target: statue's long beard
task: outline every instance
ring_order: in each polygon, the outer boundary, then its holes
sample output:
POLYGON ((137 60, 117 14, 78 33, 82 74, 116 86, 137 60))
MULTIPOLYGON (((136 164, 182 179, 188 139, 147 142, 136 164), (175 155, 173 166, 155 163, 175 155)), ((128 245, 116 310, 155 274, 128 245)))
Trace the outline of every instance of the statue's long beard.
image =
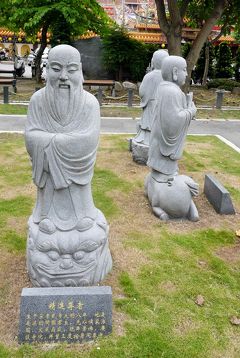
POLYGON ((60 121, 61 124, 65 125, 67 121, 68 115, 72 104, 73 96, 72 90, 70 90, 70 87, 66 88, 57 87, 54 91, 54 105, 56 109, 57 115, 57 121, 61 120, 60 121))
POLYGON ((69 124, 72 119, 72 113, 74 113, 75 107, 78 105, 80 96, 81 94, 82 86, 80 85, 75 88, 70 84, 70 86, 51 86, 49 82, 46 87, 47 93, 47 100, 50 107, 51 108, 51 112, 53 116, 55 121, 64 126, 69 124))

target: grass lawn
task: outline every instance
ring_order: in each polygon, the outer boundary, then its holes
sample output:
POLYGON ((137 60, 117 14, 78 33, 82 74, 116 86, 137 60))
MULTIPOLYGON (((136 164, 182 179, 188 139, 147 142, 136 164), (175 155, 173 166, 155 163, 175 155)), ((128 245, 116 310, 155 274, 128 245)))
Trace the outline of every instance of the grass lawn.
POLYGON ((27 114, 27 112, 28 106, 24 105, 20 105, 4 104, 0 104, 0 114, 18 114, 23 115, 27 114))
MULTIPOLYGON (((126 106, 124 107, 107 107, 103 106, 105 107, 101 107, 101 117, 130 117, 137 118, 141 117, 142 112, 141 108, 132 107, 130 108, 126 106)), ((197 113, 197 119, 232 119, 236 120, 240 119, 240 110, 220 110, 212 109, 214 110, 206 109, 199 109, 197 113)), ((0 104, 0 114, 27 114, 27 106, 23 105, 0 104)))
POLYGON ((1 250, 0 273, 0 357, 65 358, 69 357, 94 358, 117 357, 138 358, 147 357, 160 358, 240 358, 240 326, 232 325, 230 319, 234 316, 240 318, 239 272, 240 266, 240 244, 234 232, 240 228, 239 220, 240 200, 240 170, 239 163, 240 155, 214 137, 209 136, 201 137, 188 136, 183 158, 180 162, 180 172, 192 176, 200 185, 200 196, 195 200, 200 216, 200 221, 196 223, 183 221, 163 223, 152 214, 148 203, 143 194, 143 183, 149 169, 134 163, 128 150, 127 136, 107 135, 101 137, 93 183, 93 191, 95 203, 105 214, 110 225, 110 247, 113 258, 113 270, 101 284, 110 285, 113 291, 113 332, 109 337, 99 339, 93 343, 78 345, 28 345, 18 346, 16 338, 18 327, 18 321, 20 294, 23 287, 31 287, 27 275, 25 267, 26 262, 25 253, 27 221, 35 201, 36 190, 31 181, 31 172, 30 163, 26 153, 22 136, 15 134, 0 134, 0 246, 1 250), (228 216, 217 215, 202 193, 204 174, 211 172, 231 191, 237 214, 228 216), (198 295, 202 295, 204 299, 203 307, 194 303, 198 295))
POLYGON ((240 120, 240 110, 225 110, 211 109, 213 110, 205 109, 198 109, 196 117, 198 119, 208 119, 212 120, 216 119, 235 120, 240 120))
MULTIPOLYGON (((240 120, 240 110, 228 110, 206 109, 198 109, 196 118, 199 119, 229 119, 240 120)), ((126 107, 101 107, 101 116, 104 117, 127 117, 140 118, 142 113, 142 112, 141 108, 130 108, 126 107)))

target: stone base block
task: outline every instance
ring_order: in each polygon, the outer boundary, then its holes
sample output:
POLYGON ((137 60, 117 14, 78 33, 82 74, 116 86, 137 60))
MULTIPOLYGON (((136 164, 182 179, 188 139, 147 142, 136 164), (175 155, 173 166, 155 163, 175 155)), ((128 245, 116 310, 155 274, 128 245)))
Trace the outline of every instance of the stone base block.
POLYGON ((137 163, 142 165, 146 165, 147 164, 149 147, 143 144, 137 142, 133 139, 132 138, 132 142, 131 146, 132 150, 132 154, 133 160, 137 163))
POLYGON ((206 196, 208 200, 212 205, 216 211, 217 213, 222 214, 228 215, 229 214, 235 214, 235 212, 229 192, 225 189, 223 185, 219 182, 211 175, 207 175, 205 176, 204 189, 204 193, 206 196))
POLYGON ((133 138, 129 138, 128 140, 129 146, 129 148, 128 148, 131 153, 132 151, 132 142, 133 138))

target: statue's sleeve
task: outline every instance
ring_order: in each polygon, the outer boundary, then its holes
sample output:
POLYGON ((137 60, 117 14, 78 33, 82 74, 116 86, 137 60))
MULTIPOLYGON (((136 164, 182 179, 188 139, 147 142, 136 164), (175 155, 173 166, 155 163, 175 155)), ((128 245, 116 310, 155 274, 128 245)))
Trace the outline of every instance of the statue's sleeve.
POLYGON ((46 158, 44 152, 45 149, 49 144, 54 136, 54 133, 49 133, 45 130, 44 125, 44 119, 42 116, 41 109, 39 109, 38 103, 39 95, 37 96, 33 96, 30 102, 28 111, 26 127, 25 128, 25 139, 26 147, 32 163, 32 174, 33 180, 36 185, 41 188, 45 186, 47 175, 45 170, 46 162, 45 164, 46 158))
POLYGON ((165 87, 161 87, 161 97, 158 109, 160 118, 158 119, 159 127, 159 139, 161 155, 168 156, 173 160, 180 159, 182 155, 183 147, 188 128, 192 117, 191 113, 186 107, 186 103, 185 96, 181 90, 176 87, 176 88, 164 86, 165 87))
POLYGON ((153 73, 149 73, 145 75, 139 88, 139 93, 141 100, 140 106, 143 108, 145 108, 148 104, 148 103, 152 98, 153 88, 152 90, 151 75, 153 73))

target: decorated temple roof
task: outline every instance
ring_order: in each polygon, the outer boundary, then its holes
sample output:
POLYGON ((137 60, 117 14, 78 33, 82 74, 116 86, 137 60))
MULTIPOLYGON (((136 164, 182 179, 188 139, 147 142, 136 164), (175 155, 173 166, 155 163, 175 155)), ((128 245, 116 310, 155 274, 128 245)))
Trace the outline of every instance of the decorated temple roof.
MULTIPOLYGON (((2 27, 0 27, 0 35, 3 36, 13 36, 14 34, 14 32, 2 27)), ((24 32, 20 30, 17 34, 19 36, 25 36, 25 33, 24 32)))
MULTIPOLYGON (((0 43, 7 42, 12 42, 14 41, 19 42, 31 42, 30 38, 29 41, 28 40, 24 31, 20 30, 19 32, 14 32, 6 28, 2 27, 0 27, 0 43)), ((38 32, 37 35, 37 42, 40 42, 41 36, 41 32, 38 32)), ((48 43, 50 41, 49 39, 51 35, 50 33, 47 33, 47 39, 48 43)))
POLYGON ((78 38, 81 39, 88 39, 92 38, 97 37, 99 36, 92 31, 88 31, 84 34, 79 36, 78 38))
POLYGON ((166 39, 165 35, 159 32, 160 33, 150 32, 129 32, 129 37, 146 43, 166 43, 166 39))
POLYGON ((221 36, 218 41, 219 42, 227 42, 234 43, 236 42, 235 38, 230 35, 225 35, 227 36, 221 36))

